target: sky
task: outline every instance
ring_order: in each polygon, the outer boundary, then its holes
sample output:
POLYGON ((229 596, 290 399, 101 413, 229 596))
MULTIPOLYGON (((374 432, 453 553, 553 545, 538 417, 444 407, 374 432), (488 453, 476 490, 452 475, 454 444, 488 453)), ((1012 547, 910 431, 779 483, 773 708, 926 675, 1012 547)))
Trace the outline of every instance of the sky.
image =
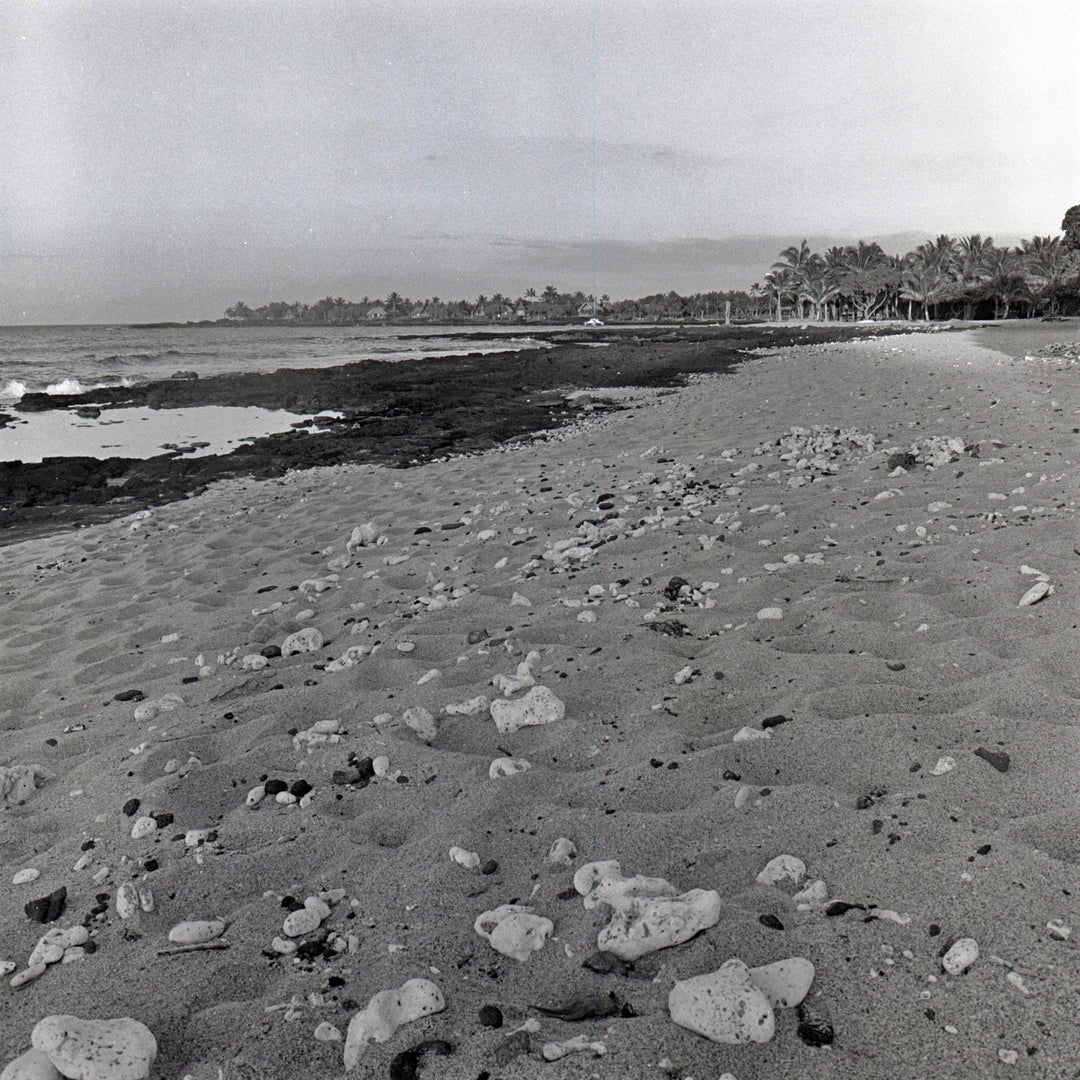
POLYGON ((620 297, 747 287, 764 276, 780 249, 806 236, 820 244, 876 238, 899 252, 937 233, 991 235, 1000 242, 1058 233, 1064 212, 1080 198, 1080 4, 1073 0, 206 0, 4 0, 0 14, 0 325, 217 318, 233 301, 315 300, 324 295, 466 298, 546 287, 620 297))

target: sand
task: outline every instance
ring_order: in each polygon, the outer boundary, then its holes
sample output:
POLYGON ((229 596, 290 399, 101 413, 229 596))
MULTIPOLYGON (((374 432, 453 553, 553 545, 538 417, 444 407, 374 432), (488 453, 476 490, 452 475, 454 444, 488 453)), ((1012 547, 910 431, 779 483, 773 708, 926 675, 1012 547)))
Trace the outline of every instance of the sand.
POLYGON ((136 1017, 156 1034, 155 1078, 342 1077, 342 1043, 314 1038, 324 1021, 342 1032, 374 993, 423 977, 439 985, 447 1007, 366 1048, 351 1076, 387 1077, 396 1054, 427 1039, 448 1040, 454 1053, 422 1058, 421 1077, 780 1078, 1071 1077, 1077 1068, 1075 941, 1050 934, 1049 920, 1078 925, 1075 868, 1080 860, 1076 653, 1080 484, 1073 466, 1080 400, 1072 369, 991 350, 967 332, 786 349, 678 390, 635 394, 628 407, 535 442, 398 471, 357 465, 214 485, 206 494, 141 515, 6 548, 0 572, 0 764, 41 764, 54 775, 22 805, 1 810, 0 957, 21 967, 44 928, 24 915, 24 903, 66 885, 67 909, 54 926, 87 922, 97 951, 14 990, 1 985, 0 1062, 16 1056, 41 1016, 136 1017), (722 896, 721 921, 687 943, 644 957, 624 976, 584 970, 602 920, 573 890, 574 868, 600 859, 722 896), (765 1045, 719 1046, 671 1023, 666 998, 673 984, 738 958, 753 966, 799 955, 817 969, 807 1005, 832 1019, 832 1045, 806 1045, 794 1009, 778 1010, 775 1037, 765 1045), (489 715, 444 715, 444 707, 486 694, 535 649, 534 677, 566 703, 564 720, 500 735, 489 715), (322 929, 353 936, 351 951, 299 960, 272 953, 290 898, 343 889, 322 929), (472 928, 481 912, 515 901, 554 921, 554 936, 524 964, 497 954, 472 928), (799 856, 830 899, 860 906, 832 916, 754 878, 780 853, 799 856), (776 439, 813 424, 851 434, 827 473, 780 460, 776 439), (592 989, 614 992, 629 1014, 571 1023, 536 1011, 592 989), (223 918, 228 948, 162 955, 177 921, 223 918), (319 628, 326 645, 246 672, 241 660, 307 625, 319 628), (247 792, 268 777, 313 784, 308 805, 244 804, 247 792), (541 557, 590 519, 608 536, 581 565, 541 557), (977 940, 981 957, 964 976, 944 974, 940 955, 963 936, 977 940), (363 787, 332 782, 352 760, 386 756, 389 771, 363 787), (184 704, 142 722, 117 694, 138 689, 150 701, 178 693, 184 704), (951 436, 960 451, 891 475, 889 452, 940 449, 951 436), (606 1050, 544 1062, 541 1046, 583 1033, 606 1050), (155 909, 120 919, 116 893, 126 881, 152 891, 155 909), (137 841, 122 806, 136 797, 140 814, 172 813, 172 823, 137 841), (320 721, 338 722, 340 740, 297 747, 291 735, 320 721), (428 744, 401 721, 408 708, 427 708, 439 729, 428 744), (1036 578, 1024 566, 1046 574, 1054 592, 1033 606, 1016 606, 1036 578), (577 846, 571 867, 547 864, 551 842, 565 835, 577 846), (491 760, 525 757, 530 771, 491 780, 491 760), (384 542, 345 550, 353 529, 370 521, 384 542), (453 845, 478 854, 488 874, 452 862, 453 845), (372 650, 350 668, 326 670, 352 645, 372 650), (481 1025, 482 1005, 502 1010, 502 1029, 481 1025), (513 1030, 535 1019, 529 1053, 513 1030), (27 866, 41 870, 33 884, 10 883, 27 866), (184 842, 193 829, 213 830, 201 845, 184 842), (744 726, 770 737, 734 741, 744 726), (1007 772, 986 759, 1005 751, 1007 772))

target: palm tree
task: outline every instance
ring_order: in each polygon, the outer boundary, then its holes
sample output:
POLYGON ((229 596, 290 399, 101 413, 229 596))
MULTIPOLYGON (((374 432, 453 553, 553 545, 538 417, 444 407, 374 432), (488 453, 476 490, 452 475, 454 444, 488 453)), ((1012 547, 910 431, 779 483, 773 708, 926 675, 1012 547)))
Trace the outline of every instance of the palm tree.
POLYGON ((1061 237, 1036 236, 1032 239, 1022 241, 1023 261, 1035 294, 1043 302, 1045 310, 1051 314, 1056 314, 1059 307, 1059 297, 1062 287, 1072 268, 1072 261, 1061 237))
POLYGON ((1009 319, 1011 301, 1022 299, 1028 294, 1027 285, 1022 271, 1023 263, 1016 249, 1002 248, 994 248, 987 260, 988 279, 987 286, 995 300, 995 318, 1009 319))
POLYGON ((988 261, 994 248, 993 239, 989 237, 984 238, 979 234, 972 234, 959 240, 958 247, 957 273, 963 285, 964 301, 964 318, 970 320, 973 316, 973 307, 978 291, 988 274, 988 261))
POLYGON ((772 265, 771 270, 788 274, 787 280, 789 284, 789 291, 793 292, 800 304, 799 317, 804 317, 801 299, 798 294, 798 289, 806 267, 812 257, 812 253, 805 237, 797 248, 793 245, 783 250, 780 254, 779 260, 772 265))

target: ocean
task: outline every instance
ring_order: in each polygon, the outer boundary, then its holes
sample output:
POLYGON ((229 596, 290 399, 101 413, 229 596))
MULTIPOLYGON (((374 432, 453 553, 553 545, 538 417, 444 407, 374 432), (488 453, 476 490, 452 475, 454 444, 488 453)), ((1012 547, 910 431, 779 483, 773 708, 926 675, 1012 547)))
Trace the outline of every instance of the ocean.
POLYGON ((396 361, 435 356, 544 347, 546 343, 529 336, 521 327, 482 327, 473 332, 456 326, 245 326, 216 325, 167 327, 75 326, 0 327, 0 405, 9 404, 28 392, 64 394, 168 378, 176 371, 195 372, 201 377, 217 374, 272 371, 281 368, 327 367, 368 359, 396 361))
POLYGON ((0 327, 0 462, 39 462, 48 457, 147 458, 170 451, 196 455, 227 453, 246 441, 298 426, 311 419, 281 410, 213 406, 164 410, 137 408, 108 409, 95 419, 63 410, 23 413, 11 407, 26 393, 72 394, 169 378, 176 372, 195 373, 202 378, 219 374, 268 372, 283 368, 323 368, 369 359, 393 362, 477 352, 489 353, 547 347, 547 342, 529 336, 521 327, 480 327, 476 331, 450 326, 373 326, 281 327, 236 325, 140 327, 118 326, 0 327))

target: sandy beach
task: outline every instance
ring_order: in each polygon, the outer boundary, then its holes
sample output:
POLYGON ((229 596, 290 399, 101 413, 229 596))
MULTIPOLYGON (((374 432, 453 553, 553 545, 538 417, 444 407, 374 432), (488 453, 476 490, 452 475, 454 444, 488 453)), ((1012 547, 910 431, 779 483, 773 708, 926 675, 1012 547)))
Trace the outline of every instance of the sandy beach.
POLYGON ((0 571, 0 724, 4 727, 0 960, 5 960, 0 1066, 22 1053, 42 1016, 133 1017, 158 1043, 151 1077, 172 1080, 423 1076, 460 1080, 604 1078, 884 1080, 1076 1076, 1080 1058, 1076 1020, 1080 795, 1077 662, 1080 393, 1071 364, 1023 357, 1080 337, 1075 321, 801 346, 759 354, 729 374, 696 376, 686 388, 618 389, 626 410, 588 417, 546 437, 404 470, 357 464, 217 483, 195 498, 3 549, 0 571), (595 957, 613 905, 585 906, 577 871, 608 859, 633 874, 719 895, 719 919, 689 939, 626 962, 595 957), (799 956, 815 973, 801 1008, 775 1006, 775 1035, 765 1043, 718 1044, 672 1021, 669 991, 736 958, 751 968, 799 956), (445 1006, 357 1047, 347 1074, 344 1036, 373 996, 419 978, 435 985, 445 1006), (549 923, 522 961, 498 952, 473 923, 504 905, 524 905, 549 923), (85 926, 71 954, 14 988, 42 934, 85 926), (192 949, 169 931, 186 920, 221 921, 224 930, 192 949), (544 706, 516 731, 495 722, 529 695, 544 706), (942 957, 965 938, 977 942, 977 959, 951 974, 942 957), (776 856, 792 855, 805 869, 765 884, 758 876, 776 856), (41 923, 24 906, 64 888, 58 914, 41 923), (290 937, 284 922, 318 896, 313 927, 290 937))

